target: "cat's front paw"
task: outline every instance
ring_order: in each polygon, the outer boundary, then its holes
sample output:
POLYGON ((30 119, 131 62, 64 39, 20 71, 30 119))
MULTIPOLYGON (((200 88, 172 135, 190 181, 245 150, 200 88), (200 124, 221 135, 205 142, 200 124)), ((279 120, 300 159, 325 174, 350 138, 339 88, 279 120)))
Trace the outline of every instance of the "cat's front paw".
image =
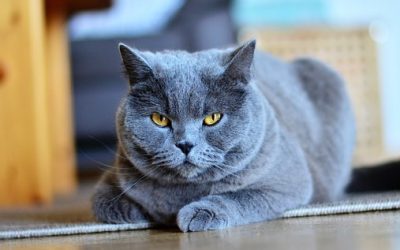
POLYGON ((189 204, 183 207, 179 212, 177 216, 177 221, 178 227, 184 232, 193 231, 204 231, 209 230, 222 229, 228 227, 229 225, 228 215, 224 211, 224 209, 209 201, 197 201, 189 204))

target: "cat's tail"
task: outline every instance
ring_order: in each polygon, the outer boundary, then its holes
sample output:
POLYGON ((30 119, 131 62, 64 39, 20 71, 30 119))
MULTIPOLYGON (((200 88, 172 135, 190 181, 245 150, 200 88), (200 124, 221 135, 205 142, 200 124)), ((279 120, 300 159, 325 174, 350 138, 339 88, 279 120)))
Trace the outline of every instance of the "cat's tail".
POLYGON ((400 190, 400 160, 398 161, 394 161, 377 165, 359 168, 355 168, 353 171, 351 180, 349 184, 345 190, 350 193, 365 192, 383 191, 400 190))

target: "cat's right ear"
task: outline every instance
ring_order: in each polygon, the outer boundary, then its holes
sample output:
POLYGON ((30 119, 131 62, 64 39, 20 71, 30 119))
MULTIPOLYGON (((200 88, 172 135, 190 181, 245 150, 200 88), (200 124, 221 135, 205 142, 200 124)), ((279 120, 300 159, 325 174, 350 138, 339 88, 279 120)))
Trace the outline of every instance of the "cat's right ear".
POLYGON ((232 52, 228 55, 229 61, 228 65, 227 65, 224 73, 224 77, 228 79, 240 80, 241 82, 246 83, 251 79, 251 68, 253 60, 256 44, 256 40, 251 40, 241 46, 232 52))
POLYGON ((149 77, 153 76, 153 72, 151 68, 144 58, 139 53, 139 52, 122 43, 118 45, 123 64, 125 70, 125 74, 127 75, 129 82, 132 85, 136 83, 146 81, 149 77))

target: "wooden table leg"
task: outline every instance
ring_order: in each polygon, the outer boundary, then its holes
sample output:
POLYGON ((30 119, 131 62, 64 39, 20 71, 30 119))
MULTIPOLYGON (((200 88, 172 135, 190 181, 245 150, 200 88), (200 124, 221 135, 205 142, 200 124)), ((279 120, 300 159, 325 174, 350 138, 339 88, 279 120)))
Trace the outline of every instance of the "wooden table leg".
POLYGON ((67 24, 67 16, 66 9, 62 4, 47 6, 46 11, 46 45, 47 67, 49 86, 49 107, 51 142, 53 173, 53 187, 56 194, 68 194, 75 190, 76 183, 75 175, 76 171, 74 141, 74 135, 72 125, 72 116, 71 87, 68 45, 67 24))
POLYGON ((45 53, 44 4, 39 0, 2 0, 0 11, 0 63, 3 72, 0 81, 0 205, 30 204, 40 202, 50 202, 53 196, 52 179, 52 170, 51 143, 49 130, 48 91, 48 85, 46 80, 45 53))
POLYGON ((67 194, 76 189, 76 173, 72 121, 71 90, 68 45, 66 26, 68 15, 77 10, 93 8, 104 8, 112 5, 110 0, 83 1, 17 0, 2 0, 0 11, 0 205, 10 205, 40 203, 47 203, 51 201, 55 194, 67 194))

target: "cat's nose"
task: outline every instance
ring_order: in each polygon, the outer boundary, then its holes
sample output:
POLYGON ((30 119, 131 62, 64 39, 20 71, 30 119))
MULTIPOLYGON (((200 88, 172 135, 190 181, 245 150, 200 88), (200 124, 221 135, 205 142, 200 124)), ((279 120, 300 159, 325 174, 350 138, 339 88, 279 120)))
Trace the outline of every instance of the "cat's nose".
POLYGON ((181 149, 182 152, 187 155, 193 147, 194 145, 192 143, 185 141, 184 142, 180 142, 176 143, 176 146, 180 149, 181 149))

